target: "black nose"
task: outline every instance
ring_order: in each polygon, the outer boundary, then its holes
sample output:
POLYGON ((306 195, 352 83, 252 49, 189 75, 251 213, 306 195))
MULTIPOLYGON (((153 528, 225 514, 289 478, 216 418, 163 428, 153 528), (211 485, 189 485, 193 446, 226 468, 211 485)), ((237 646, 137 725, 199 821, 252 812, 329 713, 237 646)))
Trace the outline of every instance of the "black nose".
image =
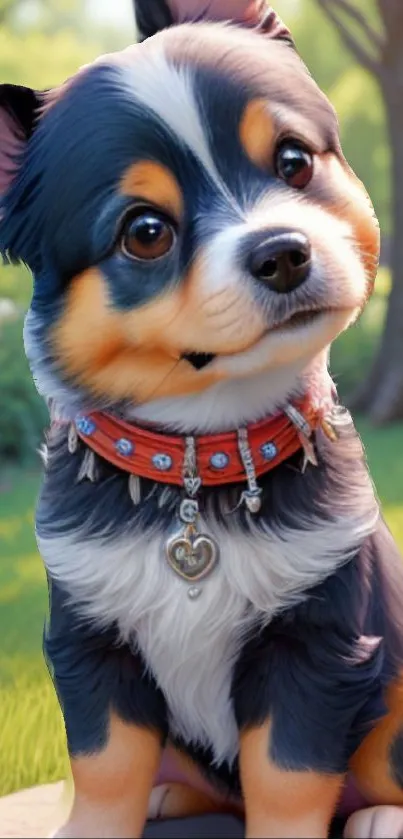
POLYGON ((282 294, 290 292, 302 285, 309 275, 311 264, 311 250, 309 240, 302 232, 283 229, 280 229, 265 235, 263 240, 255 246, 248 260, 248 267, 253 276, 262 283, 275 292, 282 294))

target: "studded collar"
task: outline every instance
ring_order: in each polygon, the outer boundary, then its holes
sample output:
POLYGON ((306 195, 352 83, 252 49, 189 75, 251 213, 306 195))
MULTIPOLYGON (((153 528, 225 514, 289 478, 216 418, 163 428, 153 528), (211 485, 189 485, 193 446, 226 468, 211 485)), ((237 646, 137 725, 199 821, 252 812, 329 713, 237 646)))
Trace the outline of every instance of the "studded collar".
MULTIPOLYGON (((315 400, 308 396, 303 399, 288 404, 283 411, 236 431, 195 437, 194 442, 198 478, 202 485, 209 486, 246 482, 251 468, 257 478, 270 471, 299 451, 304 455, 304 463, 310 462, 316 464, 313 436, 316 429, 320 426, 331 438, 333 429, 326 418, 331 406, 330 399, 315 400)), ((102 412, 93 412, 76 418, 70 429, 69 442, 74 447, 76 438, 81 439, 89 450, 129 474, 152 480, 159 483, 183 486, 186 446, 189 438, 170 435, 133 424, 102 412)))

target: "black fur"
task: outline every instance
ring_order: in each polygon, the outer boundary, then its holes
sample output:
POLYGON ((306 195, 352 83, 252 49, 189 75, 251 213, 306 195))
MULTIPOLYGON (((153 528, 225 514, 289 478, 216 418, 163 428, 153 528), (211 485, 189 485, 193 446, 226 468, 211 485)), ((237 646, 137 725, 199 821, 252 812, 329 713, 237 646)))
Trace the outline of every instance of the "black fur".
POLYGON ((133 2, 136 20, 140 36, 140 40, 144 40, 160 31, 173 25, 174 21, 173 15, 168 3, 163 0, 135 0, 133 2))
POLYGON ((164 741, 167 730, 167 722, 164 698, 149 674, 138 651, 120 643, 116 628, 111 626, 104 630, 92 627, 91 622, 81 620, 69 602, 67 595, 57 583, 49 578, 50 618, 44 634, 44 653, 56 690, 64 718, 69 751, 70 755, 89 754, 102 750, 108 740, 108 728, 111 711, 115 712, 123 721, 156 730, 164 741))

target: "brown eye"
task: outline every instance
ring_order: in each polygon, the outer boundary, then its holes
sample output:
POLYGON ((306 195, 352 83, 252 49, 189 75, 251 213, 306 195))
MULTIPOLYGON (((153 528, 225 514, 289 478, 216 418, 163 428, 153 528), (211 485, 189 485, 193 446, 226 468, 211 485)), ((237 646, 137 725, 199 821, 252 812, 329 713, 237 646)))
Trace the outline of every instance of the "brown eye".
POLYGON ((283 142, 278 148, 275 159, 275 167, 277 175, 290 186, 297 189, 302 189, 307 186, 313 177, 314 165, 313 155, 296 142, 291 140, 283 142))
POLYGON ((166 255, 172 250, 176 237, 176 233, 172 224, 162 215, 155 211, 150 210, 130 219, 124 228, 121 243, 122 250, 127 256, 145 261, 154 260, 158 259, 166 255))

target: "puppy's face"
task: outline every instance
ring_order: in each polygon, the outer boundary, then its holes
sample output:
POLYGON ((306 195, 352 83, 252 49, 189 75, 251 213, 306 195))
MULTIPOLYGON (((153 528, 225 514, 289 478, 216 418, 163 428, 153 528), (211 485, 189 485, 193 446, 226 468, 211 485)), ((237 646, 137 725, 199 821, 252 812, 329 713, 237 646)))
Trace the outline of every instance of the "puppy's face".
POLYGON ((212 25, 191 25, 167 31, 116 56, 104 57, 49 98, 5 204, 0 244, 12 254, 27 261, 35 273, 35 288, 27 340, 28 352, 41 359, 41 367, 98 404, 136 403, 204 391, 219 381, 309 362, 357 317, 372 287, 378 260, 378 228, 368 197, 342 157, 335 114, 289 45, 264 39, 253 33, 212 25))

